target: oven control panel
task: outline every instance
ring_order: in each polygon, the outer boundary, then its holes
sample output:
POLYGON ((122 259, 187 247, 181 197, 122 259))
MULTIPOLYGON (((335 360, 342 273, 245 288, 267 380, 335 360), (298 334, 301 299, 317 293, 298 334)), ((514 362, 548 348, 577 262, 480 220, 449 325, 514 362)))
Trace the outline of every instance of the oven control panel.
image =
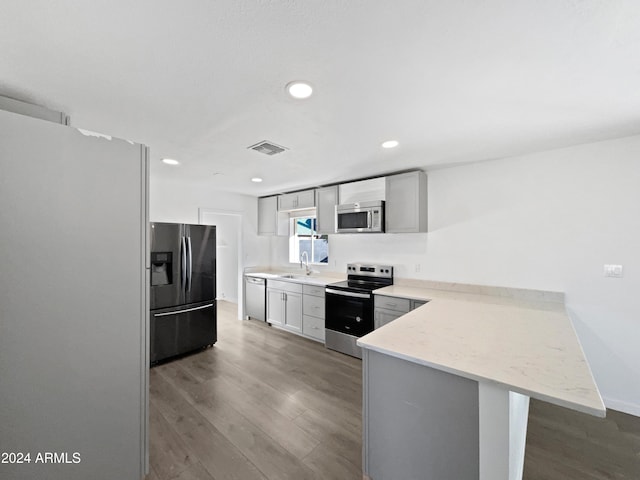
POLYGON ((386 265, 380 265, 360 263, 351 263, 347 265, 347 275, 369 276, 383 278, 393 278, 393 267, 386 265))

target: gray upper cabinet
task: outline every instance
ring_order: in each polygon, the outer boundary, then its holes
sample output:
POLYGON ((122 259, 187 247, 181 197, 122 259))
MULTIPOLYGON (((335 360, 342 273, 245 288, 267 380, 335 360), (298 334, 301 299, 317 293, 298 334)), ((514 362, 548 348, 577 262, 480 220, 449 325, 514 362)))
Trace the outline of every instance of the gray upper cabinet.
POLYGON ((278 197, 274 196, 268 197, 258 198, 258 235, 277 235, 277 201, 278 197))
POLYGON ((427 231, 427 175, 421 171, 416 171, 401 174, 386 176, 385 232, 390 233, 414 233, 427 231))
POLYGON ((289 232, 288 230, 289 226, 288 217, 286 213, 278 211, 278 196, 272 196, 270 197, 266 197, 258 198, 258 235, 271 235, 288 236, 289 232))
POLYGON ((335 234, 335 207, 338 203, 338 185, 335 186, 326 187, 316 189, 316 209, 317 233, 321 235, 335 234))
POLYGON ((278 196, 278 211, 288 211, 301 209, 312 208, 316 206, 315 201, 315 189, 312 189, 303 191, 285 194, 278 196))

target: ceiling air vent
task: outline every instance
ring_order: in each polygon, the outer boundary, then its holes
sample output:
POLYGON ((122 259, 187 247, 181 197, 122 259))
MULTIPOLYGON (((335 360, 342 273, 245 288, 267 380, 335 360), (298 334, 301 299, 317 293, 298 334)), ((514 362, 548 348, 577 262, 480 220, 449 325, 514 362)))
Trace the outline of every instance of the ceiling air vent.
POLYGON ((246 148, 262 153, 269 155, 273 155, 278 154, 284 152, 288 148, 276 145, 272 142, 265 140, 246 148))

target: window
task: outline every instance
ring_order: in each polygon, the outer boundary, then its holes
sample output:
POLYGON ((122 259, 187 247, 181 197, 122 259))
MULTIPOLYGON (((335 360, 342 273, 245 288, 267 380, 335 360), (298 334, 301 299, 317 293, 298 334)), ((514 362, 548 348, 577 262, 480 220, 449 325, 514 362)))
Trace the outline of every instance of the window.
POLYGON ((322 264, 328 264, 328 239, 326 235, 318 235, 316 232, 316 220, 315 216, 291 218, 290 241, 290 262, 294 263, 298 263, 303 252, 307 252, 309 263, 322 264))

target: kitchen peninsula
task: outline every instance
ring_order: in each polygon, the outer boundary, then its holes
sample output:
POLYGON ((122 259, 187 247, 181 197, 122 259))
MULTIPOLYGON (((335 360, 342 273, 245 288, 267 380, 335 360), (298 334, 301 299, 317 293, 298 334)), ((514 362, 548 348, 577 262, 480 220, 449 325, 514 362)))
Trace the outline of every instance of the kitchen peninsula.
POLYGON ((492 287, 449 288, 443 284, 435 287, 396 285, 376 290, 375 294, 429 302, 358 340, 363 350, 364 437, 363 454, 363 471, 372 480, 399 478, 436 478, 440 480, 516 480, 522 477, 529 398, 531 397, 604 418, 606 410, 564 306, 563 294, 492 287))

